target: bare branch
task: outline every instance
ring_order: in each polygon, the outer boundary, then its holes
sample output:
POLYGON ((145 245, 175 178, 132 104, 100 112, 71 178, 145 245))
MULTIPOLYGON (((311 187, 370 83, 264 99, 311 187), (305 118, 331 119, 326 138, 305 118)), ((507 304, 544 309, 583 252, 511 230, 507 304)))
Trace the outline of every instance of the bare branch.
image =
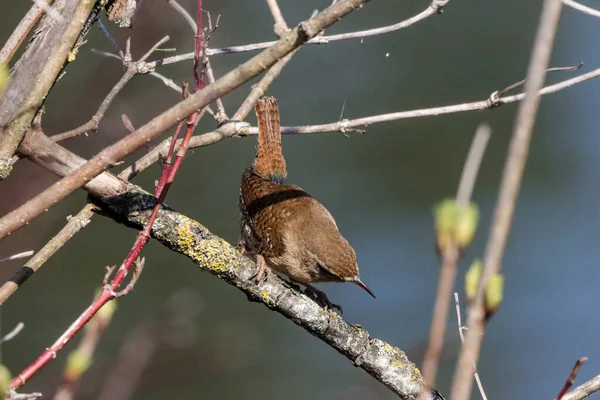
MULTIPOLYGON (((358 39, 392 32, 406 28, 431 16, 440 13, 442 7, 446 5, 449 0, 433 0, 426 10, 408 19, 392 25, 373 29, 349 33, 325 36, 316 36, 304 44, 324 44, 339 40, 358 39)), ((278 42, 276 41, 264 42, 246 45, 233 46, 221 48, 207 49, 207 55, 210 56, 222 54, 229 54, 259 50, 267 48, 278 42)), ((148 68, 154 68, 158 66, 170 64, 193 59, 193 52, 166 58, 148 64, 148 68)))
POLYGON ((563 4, 573 8, 586 14, 589 15, 600 18, 600 11, 597 10, 586 6, 579 3, 573 0, 562 0, 563 4))
POLYGON ((278 4, 276 0, 266 0, 271 13, 275 22, 274 27, 274 31, 277 36, 282 36, 286 32, 290 30, 282 14, 278 4))
POLYGON ((0 344, 7 342, 13 339, 22 331, 25 326, 24 322, 19 322, 12 330, 3 337, 0 340, 0 344))
MULTIPOLYGON (((47 16, 43 20, 32 42, 16 66, 0 100, 0 157, 0 181, 9 175, 14 161, 14 155, 18 146, 42 104, 51 87, 58 76, 92 12, 95 2, 68 2, 61 11, 63 16, 64 22, 53 20, 47 16)), ((43 3, 39 1, 38 6, 43 3)))
MULTIPOLYGON (((462 324, 460 308, 459 296, 456 291, 454 294, 455 301, 455 305, 457 317, 458 330, 461 343, 464 343, 464 335, 463 331, 465 328, 462 324)), ((475 364, 473 364, 474 375, 478 388, 483 400, 487 400, 487 396, 484 390, 479 373, 475 364)))
POLYGON ((485 328, 484 294, 488 280, 500 272, 503 253, 506 245, 522 177, 525 166, 540 98, 540 90, 543 86, 558 24, 562 5, 561 0, 545 0, 528 70, 525 86, 525 98, 518 110, 502 181, 484 259, 483 271, 473 304, 469 308, 467 322, 468 329, 464 344, 461 349, 451 391, 451 399, 456 400, 465 400, 469 398, 472 386, 472 365, 477 363, 485 328))
POLYGON ((7 257, 1 258, 0 259, 0 263, 1 263, 14 260, 31 256, 34 252, 33 250, 28 250, 30 251, 27 251, 15 254, 7 257))
POLYGON ((588 361, 588 357, 582 357, 577 360, 572 369, 570 373, 561 390, 555 400, 561 400, 563 397, 573 384, 580 369, 583 364, 588 361))
MULTIPOLYGON (((130 62, 131 56, 128 49, 121 60, 126 68, 125 73, 110 91, 101 104, 97 111, 88 122, 74 129, 61 133, 52 136, 52 140, 57 142, 78 136, 90 130, 97 131, 99 124, 110 105, 118 94, 135 75, 140 73, 138 66, 142 63, 162 45, 170 39, 167 35, 159 41, 137 62, 130 62)), ((111 53, 104 53, 105 55, 111 53)), ((111 55, 116 57, 116 55, 111 55)))
POLYGON ((597 376, 577 387, 571 391, 564 395, 564 397, 560 400, 580 400, 587 397, 596 392, 600 390, 600 375, 597 376))
MULTIPOLYGON (((0 51, 0 64, 8 64, 29 33, 44 13, 43 9, 36 4, 35 3, 19 23, 0 51)), ((45 0, 48 5, 54 0, 45 0)))
POLYGON ((175 0, 167 0, 167 3, 177 12, 181 15, 188 24, 192 30, 193 34, 195 35, 197 31, 197 25, 195 21, 187 11, 184 7, 183 7, 175 0))

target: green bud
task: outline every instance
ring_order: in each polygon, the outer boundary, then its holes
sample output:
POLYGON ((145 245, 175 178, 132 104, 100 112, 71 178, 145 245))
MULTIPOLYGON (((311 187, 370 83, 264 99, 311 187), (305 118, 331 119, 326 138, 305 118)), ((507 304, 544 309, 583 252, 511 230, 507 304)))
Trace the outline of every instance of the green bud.
POLYGON ((10 372, 6 366, 0 364, 0 400, 4 400, 9 392, 10 390, 11 380, 11 376, 10 372))
POLYGON ((75 380, 79 378, 88 368, 92 362, 91 357, 83 353, 77 349, 70 353, 68 357, 67 364, 65 372, 65 376, 70 380, 75 380))
POLYGON ((482 265, 481 260, 477 259, 471 265, 465 277, 465 291, 468 304, 471 303, 475 298, 477 290, 482 273, 482 265))
POLYGON ((453 242, 454 238, 456 215, 457 211, 455 199, 446 199, 437 205, 434 210, 435 220, 436 237, 438 249, 442 251, 448 247, 453 242))
POLYGON ((479 212, 477 206, 473 203, 471 203, 465 207, 458 207, 456 211, 456 219, 454 229, 454 238, 456 242, 461 249, 464 249, 470 245, 476 231, 478 223, 479 212))
POLYGON ((486 318, 490 317, 496 312, 500 305, 502 301, 503 297, 503 291, 504 277, 500 274, 496 274, 491 277, 487 283, 485 291, 485 304, 486 318))

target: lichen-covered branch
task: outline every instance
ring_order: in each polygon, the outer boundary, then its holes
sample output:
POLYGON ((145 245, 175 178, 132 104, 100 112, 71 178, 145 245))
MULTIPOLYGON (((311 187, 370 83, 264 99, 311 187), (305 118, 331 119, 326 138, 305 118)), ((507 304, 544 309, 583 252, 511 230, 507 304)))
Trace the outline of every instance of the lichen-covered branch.
MULTIPOLYGON (((273 274, 257 286, 250 278, 255 272, 255 264, 236 250, 232 245, 212 233, 199 223, 179 213, 164 207, 158 214, 151 233, 158 241, 169 248, 190 258, 204 271, 209 272, 244 292, 250 300, 260 302, 294 322, 338 351, 400 396, 406 399, 417 399, 423 383, 420 373, 401 350, 383 341, 370 337, 366 330, 351 325, 338 316, 323 309, 312 300, 273 274)), ((101 209, 103 214, 137 230, 145 225, 153 207, 156 203, 156 198, 133 184, 127 184, 113 175, 105 172, 84 186, 92 194, 92 199, 101 209)), ((52 141, 39 131, 29 132, 20 148, 20 155, 59 175, 65 175, 86 161, 52 141), (55 154, 66 162, 60 164, 53 161, 49 154, 55 154)), ((436 392, 430 392, 429 399, 442 399, 436 392)))
MULTIPOLYGON (((172 210, 164 209, 159 212, 151 233, 158 241, 172 250, 187 256, 195 262, 201 270, 208 272, 241 290, 250 300, 262 303, 271 309, 283 315, 328 344, 403 398, 410 399, 417 399, 423 385, 421 374, 401 350, 376 338, 371 338, 366 330, 351 325, 336 314, 326 311, 309 298, 273 274, 259 284, 255 284, 251 278, 255 271, 255 264, 248 258, 239 253, 232 245, 212 233, 198 222, 172 210)), ((106 215, 135 228, 140 229, 145 225, 156 199, 132 184, 129 191, 120 196, 96 200, 106 215)), ((435 398, 432 393, 430 398, 435 398)))

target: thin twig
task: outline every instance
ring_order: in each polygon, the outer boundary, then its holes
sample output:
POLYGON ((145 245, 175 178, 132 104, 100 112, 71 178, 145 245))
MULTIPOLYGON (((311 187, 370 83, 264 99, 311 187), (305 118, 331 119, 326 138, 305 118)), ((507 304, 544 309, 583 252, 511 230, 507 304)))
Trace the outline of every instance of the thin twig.
MULTIPOLYGON (((441 266, 437 292, 432 319, 428 345, 422 367, 424 379, 432 387, 435 383, 439 361, 443 345, 453 287, 455 283, 457 267, 460 256, 460 249, 458 243, 453 242, 441 249, 441 266)), ((477 129, 464 165, 456 198, 457 207, 468 207, 481 161, 491 133, 488 125, 482 123, 477 129)))
POLYGON ((0 259, 0 263, 1 263, 18 259, 24 258, 32 255, 35 252, 32 250, 28 250, 30 251, 27 251, 15 254, 7 257, 1 258, 0 259))
POLYGON ((175 0, 167 0, 167 3, 177 12, 181 15, 188 24, 194 33, 195 35, 198 29, 197 25, 195 21, 183 6, 182 6, 175 0))
MULTIPOLYGON (((140 58, 139 62, 130 62, 131 56, 128 48, 121 59, 126 69, 125 73, 110 91, 101 104, 97 111, 88 122, 74 129, 61 133, 52 136, 51 139, 57 142, 78 136, 88 131, 97 131, 100 122, 104 116, 107 110, 117 96, 126 85, 135 75, 140 73, 138 66, 142 63, 162 45, 169 40, 169 36, 165 36, 154 45, 145 55, 140 58)), ((111 53, 103 53, 104 56, 111 53)))
POLYGON ((274 31, 277 36, 282 36, 286 32, 290 30, 284 18, 277 2, 277 0, 266 0, 271 13, 275 22, 274 27, 274 31))
MULTIPOLYGON (((339 40, 356 39, 379 35, 392 32, 406 28, 433 15, 439 14, 441 10, 448 2, 448 0, 432 0, 431 4, 422 12, 408 19, 392 25, 368 30, 327 36, 317 36, 305 43, 308 44, 324 44, 339 40)), ((278 41, 270 41, 245 45, 233 46, 221 48, 207 49, 207 55, 210 56, 222 54, 230 54, 244 52, 261 50, 270 47, 278 41)), ((148 64, 148 68, 154 68, 161 65, 165 65, 193 59, 193 52, 162 59, 148 64)))
POLYGON ((13 339, 24 329, 25 325, 23 322, 19 322, 12 330, 3 337, 0 340, 0 344, 6 343, 7 342, 13 339))
POLYGON ((470 202, 475 183, 484 153, 491 135, 491 130, 487 124, 483 124, 478 127, 471 145, 461 177, 456 197, 457 206, 467 206, 470 202))
MULTIPOLYGON (((454 294, 455 303, 457 318, 458 330, 461 342, 464 343, 464 335, 463 331, 465 328, 462 324, 460 308, 459 296, 456 291, 454 294)), ((487 397, 483 387, 479 373, 475 364, 473 364, 474 377, 478 386, 478 388, 483 400, 487 400, 487 397)))
POLYGON ((562 0, 545 0, 528 70, 525 87, 525 98, 518 110, 512 137, 505 166, 489 238, 485 253, 483 270, 474 301, 468 310, 467 323, 468 329, 464 344, 461 349, 451 391, 451 399, 456 400, 465 400, 469 398, 472 386, 472 364, 477 363, 485 329, 484 293, 487 283, 491 277, 499 273, 501 269, 502 258, 506 245, 522 177, 526 162, 533 131, 533 127, 540 100, 540 90, 543 86, 562 7, 562 0))
MULTIPOLYGON (((25 39, 44 13, 43 9, 36 4, 35 3, 19 23, 6 42, 0 51, 0 64, 8 64, 25 39)), ((45 0, 46 4, 51 4, 53 0, 45 0)))
POLYGON ((561 390, 555 400, 561 400, 563 397, 572 386, 581 367, 588 359, 587 357, 582 357, 577 360, 572 369, 570 373, 561 390))
POLYGON ((588 7, 577 2, 573 0, 562 0, 563 4, 564 4, 575 9, 588 15, 589 15, 600 18, 600 11, 597 10, 590 7, 588 7))

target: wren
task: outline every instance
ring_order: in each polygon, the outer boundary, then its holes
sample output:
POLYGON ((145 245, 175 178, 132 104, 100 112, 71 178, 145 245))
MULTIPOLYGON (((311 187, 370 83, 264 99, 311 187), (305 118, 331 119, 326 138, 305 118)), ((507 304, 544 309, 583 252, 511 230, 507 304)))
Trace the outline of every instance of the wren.
POLYGON ((245 253, 256 258, 257 269, 253 278, 259 281, 272 269, 288 276, 292 282, 304 285, 317 301, 329 308, 334 307, 342 309, 329 301, 326 295, 310 284, 318 282, 350 282, 358 285, 375 298, 374 293, 361 281, 355 253, 349 243, 340 233, 333 217, 323 205, 298 186, 285 184, 283 180, 287 177, 286 163, 282 153, 279 110, 277 100, 273 97, 260 97, 255 105, 259 128, 257 153, 253 165, 245 170, 242 177, 240 199, 239 203, 241 216, 241 238, 239 247, 245 253))

